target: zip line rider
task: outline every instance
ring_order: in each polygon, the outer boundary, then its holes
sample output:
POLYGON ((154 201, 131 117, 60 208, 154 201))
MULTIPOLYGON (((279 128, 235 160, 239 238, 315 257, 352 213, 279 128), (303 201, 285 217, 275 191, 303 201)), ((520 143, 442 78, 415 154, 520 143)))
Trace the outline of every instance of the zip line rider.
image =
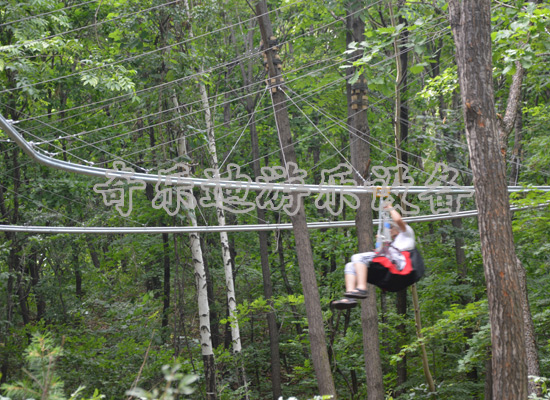
POLYGON ((354 307, 359 303, 354 299, 363 299, 367 297, 367 282, 371 283, 387 290, 396 291, 415 282, 422 276, 424 268, 423 261, 419 272, 412 267, 410 256, 415 249, 415 235, 413 229, 404 221, 399 213, 392 207, 391 203, 386 203, 384 210, 389 213, 391 220, 389 224, 389 236, 387 230, 388 223, 384 223, 386 230, 386 241, 378 235, 377 251, 372 251, 356 254, 351 257, 351 261, 345 265, 345 285, 346 291, 343 299, 331 302, 331 307, 338 309, 346 309, 354 307), (395 274, 399 275, 395 278, 400 281, 399 288, 391 283, 395 274), (407 283, 402 279, 410 273, 414 273, 412 280, 407 278, 407 283))

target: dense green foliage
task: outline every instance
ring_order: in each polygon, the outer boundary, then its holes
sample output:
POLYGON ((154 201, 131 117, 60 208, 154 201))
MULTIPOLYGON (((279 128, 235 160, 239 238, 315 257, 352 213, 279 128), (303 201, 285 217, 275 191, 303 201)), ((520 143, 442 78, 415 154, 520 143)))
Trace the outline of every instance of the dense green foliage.
MULTIPOLYGON (((198 81, 207 86, 220 162, 240 164, 242 173, 253 177, 249 128, 254 109, 262 166, 280 166, 278 140, 260 52, 260 35, 253 11, 245 2, 203 0, 192 2, 189 15, 182 2, 111 0, 96 2, 2 0, 0 10, 0 112, 40 151, 60 160, 111 168, 116 160, 137 171, 155 174, 180 162, 189 162, 193 176, 204 178, 211 163, 206 146, 204 109, 199 96, 198 81), (185 156, 177 150, 180 138, 185 137, 185 156), (248 97, 256 100, 251 110, 246 102, 248 97)), ((128 389, 142 387, 142 398, 175 398, 179 392, 157 391, 167 377, 199 376, 193 398, 205 398, 194 272, 188 236, 152 234, 51 234, 0 232, 0 365, 3 381, 33 385, 23 370, 33 349, 47 342, 47 357, 55 357, 55 378, 62 383, 49 398, 69 398, 78 389, 82 398, 122 399, 128 389), (169 309, 163 311, 165 259, 171 271, 169 309), (166 369, 165 365, 180 365, 178 370, 166 369)), ((365 39, 346 47, 345 17, 350 1, 270 1, 271 19, 278 39, 293 134, 300 167, 307 172, 306 183, 321 184, 323 172, 349 160, 349 132, 346 123, 346 74, 351 50, 360 49, 365 55, 353 62, 366 77, 372 166, 395 167, 393 125, 395 78, 395 38, 405 31, 409 34, 399 51, 408 52, 409 70, 405 99, 408 109, 409 136, 402 145, 415 185, 424 185, 441 162, 459 171, 456 184, 472 185, 452 41, 444 1, 392 3, 393 14, 404 22, 391 26, 388 2, 363 1, 361 15, 367 26, 365 39)), ((425 343, 440 399, 482 398, 490 339, 482 262, 476 220, 469 218, 456 225, 447 220, 412 224, 429 272, 418 284, 425 343), (457 264, 456 247, 464 249, 465 263, 457 264)), ((258 232, 230 233, 243 354, 250 399, 271 398, 269 341, 265 314, 274 308, 279 328, 284 397, 312 398, 318 390, 309 353, 306 317, 292 232, 278 231, 269 234, 273 306, 263 298, 258 232)), ((106 206, 93 186, 107 181, 43 167, 32 161, 0 130, 0 224, 7 225, 102 227, 188 226, 190 222, 183 211, 172 216, 154 204, 155 185, 133 192, 133 209, 125 217, 113 206, 106 206)), ((497 112, 504 113, 517 60, 526 70, 522 93, 522 137, 516 141, 511 133, 508 147, 521 146, 518 184, 549 185, 550 78, 548 74, 550 6, 518 0, 497 1, 493 10, 493 63, 497 112)), ((329 302, 343 292, 343 267, 358 246, 354 228, 310 230, 334 378, 341 398, 365 398, 366 388, 359 307, 348 313, 330 311, 329 302)), ((513 224, 518 255, 526 268, 531 308, 537 336, 542 376, 550 376, 550 302, 548 209, 515 212, 513 224)), ((427 390, 422 371, 411 306, 406 316, 396 313, 394 294, 380 293, 380 336, 385 388, 388 398, 424 398, 427 390), (396 364, 406 355, 406 384, 397 387, 396 364)), ((239 387, 231 348, 221 249, 217 233, 201 234, 210 283, 211 334, 215 349, 219 399, 240 399, 245 388, 239 387)), ((355 211, 348 206, 338 215, 317 208, 313 194, 305 202, 309 221, 353 220, 355 211)), ((258 223, 255 212, 227 213, 228 225, 248 225, 258 223)), ((199 206, 199 225, 217 225, 214 207, 199 206)), ((513 195, 518 205, 545 202, 549 196, 543 193, 513 195)), ((407 199, 423 216, 434 213, 429 203, 408 194, 407 199)), ((267 223, 289 222, 286 213, 267 209, 267 223)), ((470 197, 461 201, 461 210, 476 208, 470 197)), ((195 186, 194 194, 198 199, 206 192, 195 186)), ((11 389, 0 394, 21 398, 11 389)), ((36 377, 41 365, 29 366, 36 377)), ((185 396, 190 379, 180 388, 185 396)))

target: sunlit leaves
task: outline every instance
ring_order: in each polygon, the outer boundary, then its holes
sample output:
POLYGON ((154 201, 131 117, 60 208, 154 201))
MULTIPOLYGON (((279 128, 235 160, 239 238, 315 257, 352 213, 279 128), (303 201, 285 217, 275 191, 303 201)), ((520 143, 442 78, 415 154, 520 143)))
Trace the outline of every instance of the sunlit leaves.
POLYGON ((519 61, 525 69, 529 69, 536 61, 536 54, 541 51, 546 51, 549 45, 548 41, 543 33, 550 25, 550 9, 545 5, 538 5, 533 2, 529 2, 522 8, 513 13, 509 8, 501 9, 496 8, 492 20, 495 27, 491 35, 493 43, 493 59, 496 65, 502 70, 498 71, 503 75, 513 75, 516 69, 515 62, 519 61))

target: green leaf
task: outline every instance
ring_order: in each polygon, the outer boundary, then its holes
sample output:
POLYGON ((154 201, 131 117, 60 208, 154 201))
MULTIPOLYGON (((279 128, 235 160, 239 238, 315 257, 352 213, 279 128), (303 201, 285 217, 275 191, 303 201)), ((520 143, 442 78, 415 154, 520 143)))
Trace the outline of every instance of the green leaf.
POLYGON ((116 30, 112 32, 111 32, 108 36, 116 41, 120 41, 122 39, 123 35, 123 34, 120 30, 116 30))
POLYGON ((414 74, 418 74, 422 72, 424 69, 424 65, 422 64, 419 64, 415 65, 410 68, 410 72, 414 74))
POLYGON ((384 34, 393 34, 395 31, 396 30, 395 27, 391 26, 389 27, 387 27, 379 28, 377 31, 384 34))
POLYGON ((513 70, 515 69, 513 65, 509 64, 511 65, 507 65, 502 72, 502 75, 507 75, 505 74, 513 75, 514 71, 513 70))

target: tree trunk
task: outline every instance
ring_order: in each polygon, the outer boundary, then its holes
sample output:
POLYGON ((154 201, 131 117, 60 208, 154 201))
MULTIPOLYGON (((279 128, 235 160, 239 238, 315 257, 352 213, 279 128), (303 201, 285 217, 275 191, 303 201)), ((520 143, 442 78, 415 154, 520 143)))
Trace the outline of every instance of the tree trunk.
MULTIPOLYGON (((39 261, 36 251, 30 258, 29 263, 29 267, 31 278, 31 283, 33 288, 36 304, 37 309, 36 314, 36 320, 39 321, 43 319, 46 309, 46 303, 43 295, 40 290, 40 282, 41 268, 43 261, 42 257, 39 261)), ((75 272, 80 270, 78 266, 75 272)), ((77 294, 78 296, 79 291, 77 286, 77 294)), ((77 279, 77 284, 78 286, 78 277, 77 279)), ((80 291, 81 294, 81 288, 80 291)))
MULTIPOLYGON (((319 394, 336 396, 336 392, 328 358, 327 345, 324 329, 323 317, 313 261, 313 256, 303 203, 301 197, 293 192, 292 197, 293 201, 298 207, 296 214, 291 217, 294 233, 298 260, 308 323, 312 360, 319 390, 319 394)), ((272 98, 277 128, 281 145, 281 156, 286 168, 288 163, 298 164, 291 135, 285 94, 279 89, 272 92, 272 98)), ((267 49, 270 38, 273 36, 266 0, 261 0, 256 5, 256 13, 258 17, 262 39, 267 49)), ((277 80, 281 78, 278 71, 273 62, 274 50, 270 49, 265 52, 267 59, 269 78, 277 80)))
POLYGON ((517 116, 521 97, 521 88, 525 71, 519 60, 514 63, 516 67, 516 72, 513 76, 508 98, 506 112, 499 125, 499 134, 501 150, 501 155, 505 158, 507 151, 508 136, 514 127, 514 123, 517 116))
MULTIPOLYGON (((368 164, 370 157, 370 146, 369 142, 370 132, 367 116, 366 89, 363 85, 363 77, 361 77, 357 86, 347 85, 347 103, 348 125, 350 129, 350 153, 352 165, 354 169, 354 178, 358 184, 363 184, 365 177, 368 173, 368 164)), ((369 284, 368 297, 361 302, 361 320, 363 336, 363 347, 367 385, 367 400, 384 400, 384 390, 378 328, 378 316, 376 300, 376 287, 369 284)), ((358 243, 358 253, 370 251, 374 248, 373 237, 373 216, 371 206, 372 197, 368 195, 363 195, 359 197, 360 205, 355 218, 358 243)), ((354 8, 350 8, 346 19, 347 31, 346 40, 349 45, 352 41, 359 42, 364 41, 365 24, 354 8)), ((352 59, 360 54, 351 54, 352 59)), ((348 70, 348 76, 355 71, 348 70)), ((356 8, 360 5, 354 3, 356 8)))
POLYGON ((523 119, 522 107, 518 107, 517 112, 515 123, 515 127, 514 144, 510 163, 509 184, 514 186, 518 185, 520 173, 520 164, 522 160, 523 119))
MULTIPOLYGON (((82 299, 82 273, 79 261, 79 256, 77 251, 77 247, 75 244, 74 249, 73 259, 74 261, 75 281, 75 285, 76 295, 79 299, 82 299)), ((34 278, 33 276, 33 280, 34 282, 34 278)))
MULTIPOLYGON (((395 95, 394 114, 394 138, 397 164, 406 164, 406 160, 407 154, 402 152, 401 144, 404 139, 403 135, 408 135, 408 121, 404 120, 402 113, 405 107, 402 100, 406 94, 407 66, 408 66, 408 52, 404 52, 400 55, 401 47, 408 38, 404 35, 405 29, 399 36, 394 39, 394 51, 396 63, 395 95)), ((407 315, 407 290, 402 290, 396 293, 396 299, 397 313, 403 317, 407 315)), ((397 386, 402 387, 405 383, 407 379, 407 360, 405 355, 397 364, 397 386)), ((399 348, 403 345, 402 341, 406 336, 406 325, 402 323, 397 326, 400 340, 398 344, 399 348)), ((393 4, 388 5, 391 22, 394 27, 397 25, 393 14, 393 4)), ((398 389, 396 392, 397 396, 403 393, 403 389, 398 389)), ((403 3, 399 0, 398 7, 403 3)), ((401 182, 401 170, 399 173, 401 182)))
MULTIPOLYGON (((290 283, 286 269, 285 252, 283 237, 283 231, 279 231, 277 235, 277 247, 279 259, 279 263, 281 274, 283 281, 285 289, 288 295, 293 295, 295 292, 290 283)), ((291 304, 290 308, 293 314, 293 320, 292 324, 295 326, 297 336, 301 336, 303 332, 302 326, 300 320, 301 320, 301 316, 296 306, 291 304)), ((307 358, 308 354, 307 350, 303 344, 302 345, 303 353, 305 358, 307 358)))
MULTIPOLYGON (((207 400, 213 400, 217 399, 215 365, 214 356, 211 339, 210 328, 209 308, 208 301, 206 277, 203 261, 202 250, 198 233, 194 232, 189 234, 193 262, 195 270, 195 278, 197 291, 200 333, 200 339, 201 349, 204 365, 206 391, 207 395, 207 400)), ((190 209, 186 211, 192 227, 198 225, 194 209, 190 209)))
MULTIPOLYGON (((534 326, 531 313, 528 294, 525 269, 519 258, 516 258, 517 275, 519 284, 521 288, 523 316, 525 337, 525 342, 527 361, 527 370, 528 376, 536 376, 540 378, 541 374, 536 339, 534 326)), ((540 384, 537 384, 529 380, 528 385, 528 395, 535 394, 539 397, 542 397, 542 392, 540 384)))
POLYGON ((484 398, 485 400, 489 400, 493 399, 493 379, 492 364, 492 360, 490 348, 489 348, 487 352, 488 352, 488 357, 486 361, 485 362, 485 370, 486 376, 485 374, 484 394, 484 398))
POLYGON ((101 267, 101 265, 97 251, 93 242, 93 239, 88 235, 86 235, 86 241, 92 262, 97 271, 99 271, 101 267))
MULTIPOLYGON (((404 51, 408 40, 408 30, 404 29, 394 41, 394 49, 396 60, 396 77, 395 92, 394 121, 395 135, 394 133, 397 164, 408 165, 408 159, 407 153, 402 151, 402 143, 408 138, 408 127, 409 123, 408 118, 407 93, 408 59, 408 51, 404 51)), ((420 348, 423 370, 430 393, 434 396, 436 391, 434 382, 429 367, 426 349, 422 339, 422 329, 418 296, 415 283, 411 288, 414 310, 416 331, 417 337, 421 342, 420 348)), ((407 300, 406 289, 397 293, 397 297, 398 313, 405 316, 407 311, 407 300)), ((398 365, 398 385, 405 384, 407 376, 406 358, 403 358, 402 365, 398 365)), ((390 4, 389 9, 392 26, 396 27, 392 6, 390 4)), ((406 20, 399 16, 399 24, 406 24, 406 20)), ((403 181, 402 177, 403 173, 399 168, 399 183, 403 181)), ((405 326, 400 326, 401 334, 405 336, 405 326)), ((407 206, 401 198, 401 207, 405 210, 407 206)), ((400 9, 403 5, 403 0, 397 2, 400 9)))
MULTIPOLYGON (((276 400, 282 396, 281 383, 281 371, 279 348, 279 336, 275 313, 274 311, 266 312, 269 333, 270 347, 271 378, 273 399, 276 400)), ((264 231, 259 231, 260 253, 263 283, 263 288, 264 296, 271 310, 273 310, 273 303, 272 299, 273 293, 269 260, 268 233, 264 231)), ((250 116, 249 130, 250 129, 254 176, 257 177, 261 175, 260 157, 258 137, 254 116, 254 102, 250 96, 247 99, 246 109, 250 116)), ((263 224, 267 223, 265 210, 256 206, 258 223, 263 224)), ((244 84, 248 88, 249 81, 245 80, 244 84)), ((243 77, 247 76, 243 72, 243 77)))
POLYGON ((479 212, 479 227, 487 290, 491 328, 492 349, 493 399, 527 399, 527 371, 520 288, 517 279, 516 257, 512 233, 504 163, 501 155, 494 101, 492 71, 490 4, 490 0, 449 0, 449 14, 456 47, 456 54, 466 130, 473 174, 477 208, 479 212))
MULTIPOLYGON (((210 319, 210 309, 208 301, 207 281, 202 248, 199 234, 196 231, 189 234, 192 257, 195 273, 195 280, 197 292, 197 296, 199 319, 200 342, 205 378, 206 400, 217 400, 216 375, 216 368, 212 343, 210 319)), ((195 227, 198 226, 195 210, 194 208, 184 209, 191 226, 195 227)), ((185 146, 177 146, 179 156, 187 155, 184 153, 179 153, 179 151, 185 151, 185 146)), ((190 10, 186 0, 185 0, 186 11, 190 10)), ((190 196, 194 195, 190 192, 190 196)))
MULTIPOLYGON (((518 279, 521 289, 521 295, 524 326, 528 376, 540 376, 540 368, 533 321, 530 309, 526 278, 525 268, 519 259, 517 259, 517 269, 518 279)), ((515 135, 509 179, 510 184, 517 185, 519 174, 519 167, 521 148, 522 126, 522 112, 521 107, 517 106, 511 110, 516 111, 517 115, 514 123, 515 129, 515 135)), ((542 396, 541 386, 529 380, 528 385, 528 394, 534 393, 539 396, 542 396)), ((518 85, 516 76, 511 89, 520 90, 516 86, 518 85)), ((518 98, 516 103, 520 103, 520 98, 518 98)), ((501 147, 506 145, 501 143, 501 147)))
MULTIPOLYGON (((220 332, 219 322, 220 320, 218 311, 221 307, 216 302, 213 278, 211 274, 207 255, 203 254, 203 263, 205 271, 207 290, 207 295, 210 309, 210 327, 213 347, 217 348, 223 341, 225 349, 230 347, 230 338, 226 344, 220 332)), ((208 238, 205 243, 204 237, 201 237, 201 247, 205 249, 210 248, 210 241, 211 237, 208 238)), ((216 243, 212 246, 215 247, 216 243)))
MULTIPOLYGON (((243 364, 240 358, 240 354, 242 350, 240 335, 239 323, 237 317, 237 305, 234 285, 231 256, 229 246, 229 241, 227 232, 222 231, 220 234, 220 241, 222 249, 222 258, 224 266, 225 280, 225 284, 227 296, 231 335, 232 349, 233 354, 237 362, 238 377, 240 385, 245 387, 245 398, 248 399, 248 394, 247 381, 243 364)), ((211 159, 211 163, 216 179, 220 179, 220 175, 215 138, 207 90, 205 84, 200 81, 199 86, 201 101, 205 113, 206 131, 208 143, 208 151, 211 159)), ((213 189, 214 194, 218 225, 222 227, 226 225, 225 213, 223 207, 223 190, 213 189)), ((202 66, 199 71, 202 72, 202 66)))
MULTIPOLYGON (((245 398, 248 399, 248 394, 247 381, 244 369, 240 355, 242 349, 237 314, 236 296, 234 286, 231 256, 229 248, 228 232, 220 232, 220 241, 222 249, 222 256, 224 267, 226 291, 227 295, 233 354, 237 360, 237 368, 238 372, 237 376, 241 385, 245 387, 245 398)), ((215 178, 220 178, 220 173, 215 140, 215 136, 210 107, 207 89, 205 84, 200 79, 198 85, 202 105, 205 115, 206 135, 208 143, 208 150, 211 160, 211 164, 214 171, 215 178)), ((223 190, 213 189, 215 200, 215 204, 218 222, 218 226, 226 226, 225 214, 223 207, 223 190)), ((184 0, 184 5, 188 14, 190 14, 190 9, 188 1, 184 0)), ((188 29, 190 38, 194 37, 192 26, 189 24, 188 29)), ((203 73, 202 65, 199 68, 199 74, 203 73)))
POLYGON ((164 271, 163 288, 163 304, 162 323, 162 327, 168 327, 169 319, 170 297, 170 290, 171 286, 170 281, 171 270, 170 266, 169 243, 168 233, 162 233, 163 249, 163 267, 164 271))

